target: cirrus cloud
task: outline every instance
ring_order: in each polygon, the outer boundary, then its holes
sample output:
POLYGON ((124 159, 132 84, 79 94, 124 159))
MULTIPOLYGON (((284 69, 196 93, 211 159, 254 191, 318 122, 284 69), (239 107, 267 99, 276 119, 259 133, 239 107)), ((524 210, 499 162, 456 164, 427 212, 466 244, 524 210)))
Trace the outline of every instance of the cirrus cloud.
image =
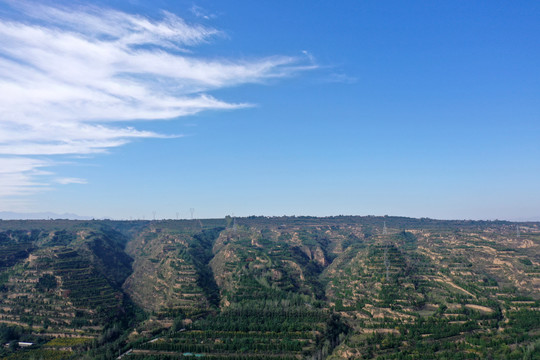
POLYGON ((140 130, 131 126, 121 126, 122 122, 135 120, 146 121, 178 118, 207 110, 230 110, 243 108, 251 105, 242 102, 232 103, 218 99, 207 93, 213 90, 249 83, 261 83, 268 79, 285 77, 316 66, 313 62, 291 56, 272 56, 252 60, 238 59, 219 59, 197 56, 194 49, 198 45, 209 42, 222 35, 219 30, 196 24, 189 24, 174 14, 163 12, 162 19, 150 19, 143 16, 95 7, 60 7, 46 6, 33 2, 9 2, 11 10, 0 17, 0 163, 0 197, 25 195, 46 188, 51 183, 85 183, 84 179, 60 177, 45 183, 37 180, 41 175, 48 175, 43 169, 54 164, 54 157, 101 153, 136 139, 169 137, 173 135, 140 130))

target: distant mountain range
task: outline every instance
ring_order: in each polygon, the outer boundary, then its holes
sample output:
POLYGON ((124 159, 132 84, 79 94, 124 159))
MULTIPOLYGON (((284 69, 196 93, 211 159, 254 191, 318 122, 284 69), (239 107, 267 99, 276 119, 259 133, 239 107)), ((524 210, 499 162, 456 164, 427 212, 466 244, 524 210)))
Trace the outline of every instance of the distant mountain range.
POLYGON ((89 216, 82 216, 75 214, 71 213, 67 213, 61 214, 50 212, 23 213, 12 212, 0 211, 0 219, 5 220, 31 220, 54 219, 59 219, 82 220, 90 220, 93 218, 89 216))

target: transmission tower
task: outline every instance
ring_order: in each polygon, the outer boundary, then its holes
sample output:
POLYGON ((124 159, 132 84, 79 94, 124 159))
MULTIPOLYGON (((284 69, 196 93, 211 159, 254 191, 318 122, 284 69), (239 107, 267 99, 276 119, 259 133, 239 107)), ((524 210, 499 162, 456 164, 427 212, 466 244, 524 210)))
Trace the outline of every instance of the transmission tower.
POLYGON ((517 239, 520 239, 520 229, 519 225, 516 225, 516 235, 517 239))
POLYGON ((192 221, 194 219, 194 215, 195 209, 194 208, 190 208, 191 218, 192 221))

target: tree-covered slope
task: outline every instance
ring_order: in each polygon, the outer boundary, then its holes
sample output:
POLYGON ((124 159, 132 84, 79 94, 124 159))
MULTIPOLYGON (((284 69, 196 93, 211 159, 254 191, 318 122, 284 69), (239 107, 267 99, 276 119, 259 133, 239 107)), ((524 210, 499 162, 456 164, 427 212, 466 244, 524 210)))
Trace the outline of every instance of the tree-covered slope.
MULTIPOLYGON (((28 230, 7 230, 0 233, 0 252, 1 256, 0 269, 0 323, 14 328, 36 343, 43 344, 56 337, 67 337, 79 339, 75 343, 89 345, 94 342, 105 341, 104 335, 114 322, 119 321, 133 312, 133 305, 121 290, 121 286, 131 272, 132 259, 123 251, 127 238, 114 230, 101 224, 85 224, 79 223, 60 230, 37 226, 28 230)), ((6 340, 20 340, 20 336, 16 338, 6 340)))
POLYGON ((444 221, 395 217, 337 217, 325 218, 301 217, 259 217, 180 221, 0 221, 0 336, 11 346, 0 349, 0 356, 10 359, 53 358, 109 359, 126 352, 125 359, 172 359, 198 357, 214 359, 320 359, 324 358, 373 359, 472 359, 477 358, 522 359, 537 356, 540 336, 540 224, 501 222, 444 221), (36 343, 29 348, 17 349, 18 340, 36 343))

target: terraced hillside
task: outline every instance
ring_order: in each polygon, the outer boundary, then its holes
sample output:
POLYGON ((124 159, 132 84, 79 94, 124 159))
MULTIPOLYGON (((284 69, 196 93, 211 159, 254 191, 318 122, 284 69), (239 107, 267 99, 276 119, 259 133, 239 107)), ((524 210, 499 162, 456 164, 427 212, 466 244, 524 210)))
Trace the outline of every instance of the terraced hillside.
MULTIPOLYGON (((198 267, 209 270, 212 275, 212 289, 216 285, 217 294, 201 291, 198 296, 206 295, 208 312, 203 316, 186 305, 175 319, 170 319, 173 324, 166 333, 150 341, 144 341, 134 346, 129 358, 144 358, 155 356, 175 358, 187 353, 222 359, 251 358, 292 359, 315 355, 326 356, 337 343, 339 335, 346 331, 346 327, 333 315, 332 311, 323 300, 322 286, 317 279, 325 264, 324 253, 316 239, 307 238, 303 239, 286 235, 287 240, 274 231, 261 231, 243 227, 236 229, 228 229, 218 232, 219 237, 210 243, 209 230, 199 234, 199 249, 194 253, 206 253, 211 256, 199 256, 207 263, 199 263, 198 267), (214 297, 218 301, 212 306, 211 301, 214 297)), ((184 253, 190 253, 189 241, 184 253)), ((200 312, 200 305, 190 305, 200 312)))
POLYGON ((134 300, 146 309, 155 313, 158 317, 168 319, 169 315, 179 313, 197 314, 208 309, 212 305, 216 306, 218 290, 209 268, 208 263, 212 256, 212 246, 215 239, 223 228, 218 228, 202 230, 199 226, 171 227, 153 224, 135 236, 133 240, 128 244, 127 251, 135 259, 134 271, 124 284, 125 291, 132 296, 134 300))
MULTIPOLYGON (((123 248, 127 239, 119 233, 111 229, 98 226, 86 226, 81 224, 65 230, 35 229, 30 231, 10 230, 0 233, 0 253, 2 257, 0 279, 0 324, 12 326, 22 330, 26 337, 38 344, 45 344, 55 338, 73 338, 72 342, 79 347, 104 340, 104 335, 114 322, 129 314, 132 310, 131 302, 125 296, 120 287, 130 273, 132 259, 124 253, 123 248)), ((48 351, 50 355, 55 353, 54 342, 48 351)))
POLYGON ((539 325, 538 308, 539 283, 538 268, 538 244, 533 241, 537 230, 519 239, 512 236, 511 228, 499 228, 497 232, 492 228, 479 231, 414 231, 384 236, 378 235, 362 249, 351 254, 349 262, 340 266, 336 263, 328 269, 330 281, 329 297, 336 299, 336 309, 346 318, 358 335, 349 338, 335 354, 352 356, 379 355, 392 358, 409 354, 411 358, 477 358, 522 358, 518 343, 537 338, 539 325), (530 321, 525 335, 519 324, 521 316, 527 316, 530 321), (398 238, 416 239, 416 249, 409 245, 398 238))
POLYGON ((388 217, 280 218, 254 217, 248 218, 189 221, 121 222, 0 222, 0 334, 5 342, 31 340, 37 344, 25 349, 4 348, 0 354, 14 359, 35 358, 95 358, 156 359, 203 358, 218 359, 438 359, 534 359, 540 351, 540 224, 500 222, 445 221, 388 217))

